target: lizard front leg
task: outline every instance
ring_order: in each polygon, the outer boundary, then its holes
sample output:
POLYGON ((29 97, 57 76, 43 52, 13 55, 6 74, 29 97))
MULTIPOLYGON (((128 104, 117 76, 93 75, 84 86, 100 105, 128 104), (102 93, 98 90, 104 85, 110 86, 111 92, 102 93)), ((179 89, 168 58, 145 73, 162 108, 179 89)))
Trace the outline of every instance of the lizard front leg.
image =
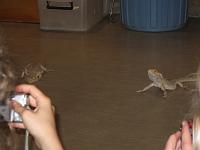
POLYGON ((167 95, 167 92, 164 86, 162 84, 161 87, 160 87, 163 92, 163 97, 165 97, 166 99, 167 95))
POLYGON ((141 90, 136 91, 137 93, 138 91, 138 93, 147 91, 149 89, 155 85, 152 83, 150 84, 143 89, 141 90))

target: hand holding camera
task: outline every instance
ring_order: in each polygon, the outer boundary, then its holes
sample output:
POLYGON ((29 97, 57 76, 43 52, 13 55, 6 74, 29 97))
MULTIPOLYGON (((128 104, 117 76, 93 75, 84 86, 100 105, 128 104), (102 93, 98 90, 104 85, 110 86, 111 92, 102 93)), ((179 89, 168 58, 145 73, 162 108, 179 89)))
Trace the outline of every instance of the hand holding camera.
POLYGON ((24 107, 19 103, 15 101, 11 101, 11 106, 14 111, 18 113, 21 117, 23 122, 19 123, 20 122, 12 122, 8 124, 13 128, 26 128, 35 139, 41 149, 55 150, 63 150, 62 146, 60 142, 57 134, 55 121, 54 112, 54 108, 51 103, 50 99, 34 86, 30 85, 20 85, 16 87, 16 92, 23 93, 27 95, 29 95, 28 98, 28 104, 33 108, 35 108, 33 110, 29 110, 24 107))

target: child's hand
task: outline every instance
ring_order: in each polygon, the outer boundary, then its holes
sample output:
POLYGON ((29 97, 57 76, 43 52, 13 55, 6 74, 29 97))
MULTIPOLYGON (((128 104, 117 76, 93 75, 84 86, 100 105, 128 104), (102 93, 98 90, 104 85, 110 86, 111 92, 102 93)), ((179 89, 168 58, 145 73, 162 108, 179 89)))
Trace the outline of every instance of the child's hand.
POLYGON ((190 132, 189 129, 188 123, 185 120, 182 124, 182 131, 178 131, 170 136, 166 144, 165 149, 166 150, 192 150, 192 137, 190 132))
POLYGON ((8 124, 12 127, 17 128, 26 128, 35 139, 36 141, 42 149, 47 150, 45 149, 52 150, 63 150, 58 137, 56 129, 54 113, 54 108, 51 103, 50 99, 46 96, 38 89, 35 86, 31 85, 20 85, 16 87, 16 92, 20 92, 28 94, 30 94, 29 99, 30 106, 34 107, 35 108, 33 111, 29 110, 26 109, 19 104, 14 101, 10 102, 13 109, 21 115, 23 122, 24 123, 12 123, 8 124))

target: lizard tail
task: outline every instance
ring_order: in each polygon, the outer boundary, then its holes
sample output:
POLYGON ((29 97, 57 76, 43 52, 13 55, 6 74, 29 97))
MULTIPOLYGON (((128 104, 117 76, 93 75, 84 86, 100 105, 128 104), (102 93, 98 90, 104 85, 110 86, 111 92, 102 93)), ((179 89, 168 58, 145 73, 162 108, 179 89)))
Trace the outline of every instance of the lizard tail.
POLYGON ((191 82, 197 82, 198 77, 200 74, 200 73, 196 72, 198 73, 193 73, 189 74, 184 77, 173 80, 177 83, 191 82))

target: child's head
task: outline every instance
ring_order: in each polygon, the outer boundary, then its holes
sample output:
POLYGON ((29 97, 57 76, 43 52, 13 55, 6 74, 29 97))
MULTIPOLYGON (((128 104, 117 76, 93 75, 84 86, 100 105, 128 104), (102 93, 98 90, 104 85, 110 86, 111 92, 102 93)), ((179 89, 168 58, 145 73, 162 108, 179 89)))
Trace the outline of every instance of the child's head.
POLYGON ((200 65, 197 71, 196 82, 197 93, 194 96, 192 102, 191 109, 190 107, 191 118, 193 118, 192 131, 193 148, 195 150, 200 150, 200 65))
POLYGON ((0 58, 0 101, 4 101, 5 102, 9 98, 11 90, 12 91, 13 91, 15 80, 15 78, 14 71, 10 62, 9 61, 9 60, 2 58, 0 58))

